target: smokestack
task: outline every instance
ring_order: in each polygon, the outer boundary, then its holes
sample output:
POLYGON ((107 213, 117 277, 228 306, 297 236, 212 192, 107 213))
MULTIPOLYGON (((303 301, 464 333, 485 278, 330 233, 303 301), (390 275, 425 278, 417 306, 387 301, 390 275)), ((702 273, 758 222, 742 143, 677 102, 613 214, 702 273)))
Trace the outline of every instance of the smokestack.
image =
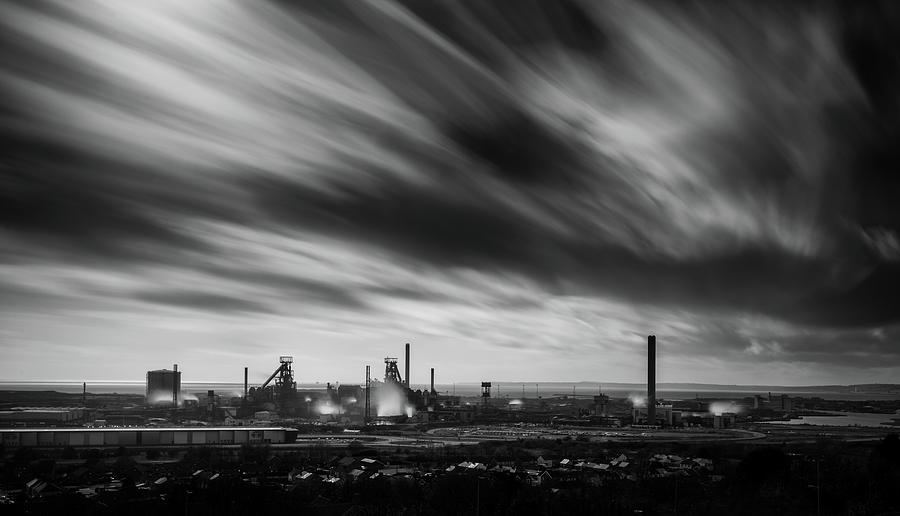
POLYGON ((406 387, 409 388, 410 384, 410 377, 409 379, 410 371, 410 344, 406 342, 405 349, 405 373, 404 378, 406 387))
POLYGON ((365 403, 365 424, 368 425, 370 418, 370 397, 371 387, 370 366, 366 364, 366 380, 365 403))
POLYGON ((178 387, 180 382, 178 382, 177 364, 174 364, 173 367, 173 408, 177 408, 178 404, 177 400, 178 396, 178 387))
POLYGON ((248 394, 248 367, 244 367, 244 398, 247 398, 248 394))
POLYGON ((83 385, 83 389, 82 406, 86 406, 86 382, 84 382, 83 385))
POLYGON ((655 425, 656 421, 656 374, 656 339, 655 335, 648 335, 648 385, 647 414, 648 424, 655 425))
POLYGON ((435 394, 434 383, 434 368, 430 368, 430 392, 432 395, 435 394))

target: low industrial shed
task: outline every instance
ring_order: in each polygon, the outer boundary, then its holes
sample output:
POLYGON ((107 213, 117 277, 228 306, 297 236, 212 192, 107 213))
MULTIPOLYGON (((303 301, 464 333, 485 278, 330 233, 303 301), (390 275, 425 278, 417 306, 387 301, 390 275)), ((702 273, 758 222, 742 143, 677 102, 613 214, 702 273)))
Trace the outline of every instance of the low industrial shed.
POLYGON ((23 429, 0 429, 0 441, 6 447, 36 446, 49 447, 82 446, 174 446, 252 444, 271 444, 290 443, 296 440, 297 431, 293 429, 273 427, 211 427, 193 428, 59 428, 23 429))

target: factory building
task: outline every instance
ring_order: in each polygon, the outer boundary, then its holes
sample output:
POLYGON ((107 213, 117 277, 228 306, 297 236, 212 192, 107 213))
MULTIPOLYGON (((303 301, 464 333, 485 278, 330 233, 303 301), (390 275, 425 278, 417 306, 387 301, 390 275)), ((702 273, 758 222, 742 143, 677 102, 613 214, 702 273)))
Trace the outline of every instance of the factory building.
POLYGON ((158 370, 148 371, 146 375, 146 397, 145 402, 149 405, 172 405, 181 401, 181 372, 177 370, 177 364, 173 370, 164 369, 158 370))
POLYGON ((608 409, 609 403, 609 396, 600 394, 593 397, 594 403, 593 414, 597 416, 602 416, 604 417, 609 415, 608 409))
POLYGON ((767 397, 756 395, 751 398, 749 405, 755 410, 765 409, 786 412, 790 412, 794 411, 794 399, 787 395, 783 394, 773 396, 770 392, 767 397))
POLYGON ((782 394, 773 398, 770 394, 769 401, 769 407, 774 410, 786 412, 791 412, 794 410, 793 403, 793 399, 786 394, 782 394))
POLYGON ((673 405, 656 404, 653 413, 654 421, 648 417, 648 407, 633 407, 632 412, 632 416, 634 424, 643 425, 664 426, 668 427, 680 425, 682 412, 673 410, 673 405))
POLYGON ((337 397, 342 405, 356 404, 359 401, 364 399, 363 388, 359 385, 339 385, 337 389, 337 397))
POLYGON ((713 417, 713 429, 723 429, 734 428, 736 419, 736 414, 727 412, 720 414, 715 414, 713 417))
POLYGON ((84 418, 85 412, 83 408, 61 407, 15 407, 8 410, 0 411, 0 422, 6 423, 21 422, 69 423, 80 421, 84 418))
POLYGON ((78 428, 0 429, 0 440, 4 447, 46 447, 89 446, 93 447, 110 446, 183 446, 252 444, 276 444, 291 443, 296 440, 297 430, 277 427, 214 427, 192 428, 176 427, 178 428, 78 428))

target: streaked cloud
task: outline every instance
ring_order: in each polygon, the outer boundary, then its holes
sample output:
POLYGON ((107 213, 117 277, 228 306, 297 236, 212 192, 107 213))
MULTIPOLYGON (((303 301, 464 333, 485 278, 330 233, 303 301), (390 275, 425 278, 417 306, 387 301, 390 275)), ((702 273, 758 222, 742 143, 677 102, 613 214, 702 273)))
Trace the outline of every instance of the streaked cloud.
MULTIPOLYGON (((195 343, 192 367, 214 377, 200 350, 218 349, 260 364, 300 343, 323 374, 338 376, 410 339, 459 378, 632 379, 645 333, 656 333, 666 344, 669 380, 723 381, 723 368, 776 384, 781 373, 816 382, 862 381, 897 359, 893 345, 900 326, 900 262, 896 132, 896 55, 888 50, 898 12, 891 7, 687 6, 566 2, 328 3, 301 5, 183 2, 4 3, 0 8, 4 141, 0 173, 0 283, 4 347, 11 355, 0 376, 25 377, 35 374, 19 344, 58 349, 137 349, 154 338, 167 340, 159 355, 179 354, 179 344, 195 343), (480 357, 475 366, 462 353, 480 357)), ((159 357, 149 354, 117 359, 132 377, 159 357)))

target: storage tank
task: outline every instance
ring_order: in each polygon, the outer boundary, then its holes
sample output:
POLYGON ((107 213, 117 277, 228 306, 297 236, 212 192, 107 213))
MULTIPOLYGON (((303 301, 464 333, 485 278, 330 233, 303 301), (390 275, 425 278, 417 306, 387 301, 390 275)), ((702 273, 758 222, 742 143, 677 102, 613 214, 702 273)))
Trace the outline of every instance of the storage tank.
POLYGON ((172 405, 175 394, 177 392, 179 404, 181 401, 180 389, 181 377, 181 372, 176 370, 161 369, 147 372, 146 381, 146 403, 149 405, 172 405))

